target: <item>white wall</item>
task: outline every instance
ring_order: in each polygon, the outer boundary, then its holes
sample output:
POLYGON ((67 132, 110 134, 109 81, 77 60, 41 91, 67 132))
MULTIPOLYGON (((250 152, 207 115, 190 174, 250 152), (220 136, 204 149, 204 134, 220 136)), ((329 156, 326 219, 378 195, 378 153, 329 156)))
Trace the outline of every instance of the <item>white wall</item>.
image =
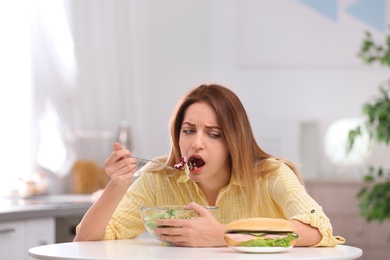
MULTIPOLYGON (((370 30, 379 39, 384 39, 383 33, 348 14, 347 9, 352 7, 353 1, 338 1, 338 21, 330 19, 298 1, 285 0, 272 1, 148 1, 144 6, 147 23, 144 29, 148 32, 146 39, 147 45, 148 69, 145 74, 145 90, 152 99, 146 99, 144 105, 147 116, 153 118, 137 137, 137 149, 148 156, 162 154, 166 146, 166 123, 175 102, 188 88, 202 82, 219 82, 227 85, 236 91, 242 100, 252 121, 254 131, 261 145, 267 150, 302 163, 300 127, 302 122, 314 121, 319 124, 319 137, 322 138, 328 125, 340 118, 358 117, 363 103, 378 93, 378 84, 389 77, 388 69, 363 65, 356 55, 362 41, 365 30, 370 30)), ((306 175, 332 175, 336 170, 322 153, 318 160, 318 173, 307 172, 306 175)), ((323 153, 322 140, 318 141, 319 151, 323 153)), ((386 11, 390 8, 389 1, 386 1, 386 11)))
MULTIPOLYGON (((120 1, 97 0, 91 1, 70 1, 73 12, 71 19, 81 73, 74 87, 82 92, 75 97, 75 108, 78 114, 72 123, 77 131, 92 130, 115 133, 121 119, 126 118, 131 122, 134 152, 143 157, 152 157, 166 153, 169 147, 168 121, 175 104, 186 91, 202 82, 217 82, 227 85, 237 93, 246 107, 260 145, 268 151, 302 163, 300 127, 302 122, 313 121, 318 123, 320 139, 329 124, 337 119, 360 116, 361 105, 377 93, 379 83, 388 78, 388 70, 376 66, 370 67, 362 64, 356 55, 362 41, 365 30, 370 30, 377 39, 384 39, 385 30, 381 30, 352 14, 358 2, 350 0, 331 1, 335 6, 327 6, 325 15, 299 0, 262 1, 246 0, 204 0, 192 1, 174 0, 120 1)), ((323 155, 322 141, 318 140, 317 146, 321 154, 318 158, 318 172, 306 172, 307 176, 318 176, 331 175, 336 171, 323 155)), ((390 1, 386 0, 383 13, 386 24, 390 24, 390 1)), ((372 7, 371 19, 382 12, 372 7)), ((106 146, 99 158, 110 152, 106 146)))

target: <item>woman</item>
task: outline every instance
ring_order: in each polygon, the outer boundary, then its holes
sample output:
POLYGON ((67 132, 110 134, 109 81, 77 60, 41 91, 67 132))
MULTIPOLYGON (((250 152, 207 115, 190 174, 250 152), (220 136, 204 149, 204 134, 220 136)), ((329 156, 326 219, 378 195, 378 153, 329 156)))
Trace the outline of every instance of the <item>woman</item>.
POLYGON ((237 219, 248 217, 268 217, 288 219, 296 226, 299 237, 295 246, 332 246, 344 242, 344 238, 333 236, 331 224, 319 205, 309 196, 301 182, 301 177, 292 163, 285 159, 273 157, 262 150, 256 142, 245 110, 239 99, 231 90, 219 85, 212 84, 199 86, 193 90, 179 103, 170 123, 172 146, 168 157, 160 160, 171 166, 178 163, 182 157, 196 158, 198 167, 192 169, 187 182, 178 181, 185 172, 181 171, 171 172, 157 165, 148 165, 140 170, 140 177, 133 183, 133 176, 136 171, 137 160, 131 157, 131 152, 125 149, 118 143, 114 143, 114 152, 109 156, 104 165, 107 173, 112 178, 103 193, 86 214, 77 229, 75 241, 110 239, 124 239, 137 237, 145 231, 144 225, 139 212, 140 207, 146 205, 185 205, 199 214, 198 218, 188 220, 174 219, 165 219, 157 221, 159 226, 173 226, 182 228, 157 228, 156 232, 160 234, 160 238, 177 246, 201 247, 226 246, 223 236, 226 224, 237 219), (220 208, 215 219, 203 206, 216 206, 220 208))

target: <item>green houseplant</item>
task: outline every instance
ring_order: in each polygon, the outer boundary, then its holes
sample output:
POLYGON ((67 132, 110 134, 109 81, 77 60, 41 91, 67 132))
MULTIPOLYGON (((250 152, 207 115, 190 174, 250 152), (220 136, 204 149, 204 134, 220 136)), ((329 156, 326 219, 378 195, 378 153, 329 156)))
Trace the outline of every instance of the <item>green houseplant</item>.
MULTIPOLYGON (((357 195, 359 201, 360 211, 360 215, 368 221, 376 221, 381 222, 386 221, 390 221, 390 170, 378 165, 370 165, 367 172, 364 177, 365 185, 357 195)), ((378 97, 370 102, 363 104, 362 113, 365 119, 365 123, 349 132, 347 146, 347 151, 351 150, 356 139, 366 131, 369 135, 371 141, 388 146, 390 145, 390 78, 379 87, 379 93, 378 97)), ((379 44, 374 41, 370 32, 366 32, 365 38, 358 55, 364 63, 370 64, 379 63, 381 66, 390 67, 390 33, 387 35, 383 44, 379 44)))

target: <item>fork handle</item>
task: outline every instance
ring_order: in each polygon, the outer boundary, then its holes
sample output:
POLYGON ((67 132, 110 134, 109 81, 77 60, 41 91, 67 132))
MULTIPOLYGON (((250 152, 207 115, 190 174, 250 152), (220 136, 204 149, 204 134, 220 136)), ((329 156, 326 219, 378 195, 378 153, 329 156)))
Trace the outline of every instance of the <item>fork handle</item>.
POLYGON ((157 161, 143 158, 132 156, 131 157, 136 159, 138 160, 145 161, 158 164, 168 169, 172 170, 176 170, 176 169, 172 167, 157 161))

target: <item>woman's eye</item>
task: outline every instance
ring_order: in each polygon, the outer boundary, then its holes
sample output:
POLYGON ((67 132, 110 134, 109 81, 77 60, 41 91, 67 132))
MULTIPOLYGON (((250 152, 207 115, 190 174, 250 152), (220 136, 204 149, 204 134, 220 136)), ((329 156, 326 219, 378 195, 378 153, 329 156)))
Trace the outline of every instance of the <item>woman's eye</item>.
POLYGON ((221 136, 221 134, 217 133, 210 133, 209 135, 213 138, 220 138, 221 136))
POLYGON ((183 129, 182 132, 186 134, 190 134, 194 132, 192 129, 183 129))

